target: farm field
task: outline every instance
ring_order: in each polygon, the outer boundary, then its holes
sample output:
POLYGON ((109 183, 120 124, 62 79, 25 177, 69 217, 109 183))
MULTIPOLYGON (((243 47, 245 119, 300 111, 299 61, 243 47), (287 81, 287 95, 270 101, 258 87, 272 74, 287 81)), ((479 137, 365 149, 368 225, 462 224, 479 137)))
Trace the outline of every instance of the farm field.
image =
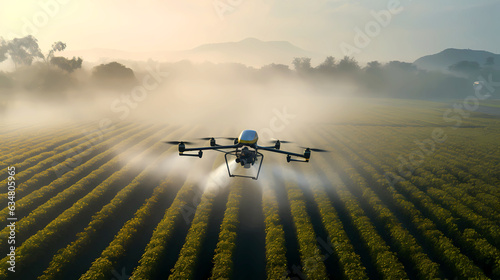
MULTIPOLYGON (((295 143, 282 145, 283 149, 301 152, 297 145, 328 149, 330 153, 313 153, 309 163, 286 163, 284 155, 266 155, 259 180, 228 178, 222 154, 207 152, 202 159, 177 157, 177 148, 161 141, 202 137, 209 128, 154 123, 122 122, 95 132, 96 123, 76 123, 44 128, 26 125, 0 125, 0 211, 5 225, 0 230, 0 279, 363 279, 500 279, 500 117, 479 112, 445 113, 454 107, 450 104, 419 101, 381 100, 356 106, 350 115, 327 119, 296 130, 289 124, 290 131, 279 136, 295 143), (10 216, 15 216, 15 273, 8 272, 11 232, 5 219, 10 216), (8 167, 15 167, 15 198, 8 194, 8 167), (17 203, 13 215, 7 204, 13 200, 17 203)), ((228 127, 226 134, 235 135, 247 127, 228 127)))

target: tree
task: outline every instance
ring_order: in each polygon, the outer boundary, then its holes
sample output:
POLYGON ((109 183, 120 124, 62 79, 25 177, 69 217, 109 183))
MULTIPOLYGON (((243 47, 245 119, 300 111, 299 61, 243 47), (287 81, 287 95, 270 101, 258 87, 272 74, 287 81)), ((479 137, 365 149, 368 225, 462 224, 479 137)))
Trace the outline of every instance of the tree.
POLYGON ((367 66, 363 69, 364 71, 364 77, 362 82, 364 82, 367 88, 371 91, 381 91, 382 89, 386 89, 386 78, 383 71, 381 62, 376 61, 372 61, 367 64, 367 66))
POLYGON ((117 62, 111 62, 111 63, 99 65, 93 68, 92 73, 92 78, 98 85, 118 90, 123 89, 129 87, 137 82, 133 70, 117 62))
POLYGON ((296 71, 300 73, 306 73, 310 72, 311 68, 311 58, 303 57, 299 58, 297 57, 293 60, 292 64, 293 64, 296 71))
POLYGON ((270 63, 272 64, 265 65, 261 67, 261 70, 268 70, 272 71, 283 72, 285 73, 290 71, 289 67, 288 65, 280 64, 270 63))
POLYGON ((335 58, 332 56, 328 56, 321 64, 316 67, 317 70, 322 73, 330 73, 336 70, 336 65, 335 58))
POLYGON ((418 70, 416 66, 412 63, 397 61, 391 61, 385 65, 385 68, 390 71, 399 72, 403 71, 404 72, 415 72, 418 70))
POLYGON ((47 63, 48 62, 51 62, 54 57, 54 53, 57 51, 62 51, 66 48, 66 44, 60 41, 59 41, 52 44, 52 48, 49 52, 46 58, 47 63))
MULTIPOLYGON (((13 40, 6 42, 2 42, 2 48, 4 51, 6 47, 6 52, 10 57, 14 63, 16 68, 18 64, 31 65, 35 58, 44 58, 44 57, 38 45, 37 39, 31 35, 21 38, 14 38, 13 40)), ((5 55, 5 51, 3 54, 0 49, 0 59, 5 55)))
POLYGON ((338 64, 337 68, 340 72, 349 73, 357 72, 360 68, 357 61, 353 58, 352 57, 344 56, 344 57, 338 64))
POLYGON ((457 63, 450 66, 449 65, 449 70, 453 72, 461 73, 469 75, 474 74, 481 70, 481 68, 478 62, 472 61, 461 61, 457 63))
POLYGON ((275 75, 286 75, 292 72, 291 71, 288 65, 271 63, 273 64, 263 65, 259 71, 259 72, 263 74, 263 77, 270 78, 271 78, 275 75))
POLYGON ((80 57, 76 58, 74 57, 70 60, 64 57, 53 57, 50 59, 50 63, 58 67, 63 70, 68 71, 66 72, 70 73, 77 69, 81 68, 82 63, 82 59, 80 57))
POLYGON ((7 54, 8 50, 7 43, 1 36, 0 38, 0 62, 2 62, 7 59, 7 54))
POLYGON ((103 79, 134 79, 135 76, 132 70, 117 62, 111 62, 111 63, 99 65, 93 68, 92 75, 94 78, 103 79))
POLYGON ((376 61, 372 61, 368 63, 364 70, 368 73, 379 73, 381 70, 381 66, 382 66, 380 62, 376 61))

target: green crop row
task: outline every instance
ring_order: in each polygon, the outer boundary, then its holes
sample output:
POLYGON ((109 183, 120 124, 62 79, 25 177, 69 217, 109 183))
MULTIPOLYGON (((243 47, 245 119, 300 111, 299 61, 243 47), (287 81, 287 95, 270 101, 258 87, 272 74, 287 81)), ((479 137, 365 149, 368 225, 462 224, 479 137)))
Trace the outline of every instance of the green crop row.
MULTIPOLYGON (((75 223, 81 213, 86 209, 92 209, 96 202, 103 198, 107 194, 113 191, 112 185, 128 174, 136 167, 133 162, 128 164, 119 171, 114 173, 85 196, 79 200, 52 221, 44 228, 33 235, 20 246, 16 250, 16 258, 19 262, 19 270, 28 267, 43 253, 43 251, 64 234, 65 229, 75 223)), ((1 273, 6 273, 7 260, 7 256, 0 265, 1 273)), ((24 219, 30 221, 26 224, 34 223, 33 216, 29 216, 24 219)), ((43 207, 52 207, 52 201, 48 201, 43 207)), ((149 144, 150 140, 145 138, 141 144, 149 144)), ((79 188, 83 188, 86 184, 83 182, 79 188)), ((43 214, 45 211, 39 209, 39 213, 43 214)), ((156 145, 155 148, 161 147, 161 145, 156 145)), ((64 200, 63 196, 59 199, 64 200)))
MULTIPOLYGON (((89 172, 92 170, 91 174, 81 179, 79 183, 81 185, 86 185, 92 182, 94 178, 96 178, 106 170, 104 165, 100 166, 102 168, 95 169, 102 160, 113 154, 113 150, 107 150, 83 164, 76 167, 48 185, 36 190, 25 196, 17 200, 16 205, 17 212, 22 211, 27 213, 32 211, 34 207, 43 200, 53 195, 61 188, 68 186, 68 182, 80 176, 85 172, 89 172)), ((103 147, 108 147, 113 144, 128 136, 132 136, 136 130, 132 129, 130 130, 126 130, 116 135, 112 138, 102 143, 103 147)), ((55 171, 51 169, 48 169, 38 174, 43 178, 43 176, 48 176, 55 171)), ((128 139, 117 145, 124 147, 133 141, 129 138, 125 138, 128 139)), ((0 216, 8 214, 9 210, 7 207, 0 211, 0 216)), ((36 178, 33 178, 33 183, 37 182, 36 178)), ((25 183, 30 184, 31 179, 25 183)), ((133 137, 132 139, 138 139, 137 137, 133 137)), ((116 161, 116 165, 120 162, 116 161)))
MULTIPOLYGON (((16 189, 16 194, 19 195, 24 192, 28 188, 29 184, 24 184, 21 182, 29 179, 32 175, 36 176, 42 172, 52 170, 52 171, 67 168, 67 166, 73 166, 74 162, 78 162, 80 158, 102 151, 106 147, 102 145, 99 146, 82 137, 57 148, 52 151, 42 153, 25 161, 21 164, 16 166, 16 170, 24 170, 16 174, 16 182, 21 183, 16 189), (36 164, 35 165, 25 170, 22 169, 26 166, 36 164)), ((112 130, 104 134, 103 139, 112 137, 122 132, 124 129, 112 130)), ((5 202, 7 197, 7 193, 2 193, 0 196, 0 202, 5 202)), ((39 176, 33 179, 39 180, 45 178, 39 176)), ((7 184, 7 178, 0 183, 1 184, 7 184)))
MULTIPOLYGON (((22 164, 21 161, 40 153, 53 148, 64 145, 65 143, 76 139, 82 136, 83 128, 76 132, 76 127, 70 127, 72 128, 64 127, 60 128, 54 131, 44 131, 44 135, 34 138, 27 136, 20 138, 20 140, 28 138, 29 140, 24 143, 16 143, 19 142, 9 143, 12 147, 10 149, 10 153, 2 153, 0 160, 9 164, 22 164)), ((0 169, 5 167, 0 165, 0 169)))
POLYGON ((236 231, 239 224, 238 216, 239 212, 239 206, 242 196, 241 197, 242 189, 242 185, 241 181, 237 181, 230 186, 230 191, 223 220, 220 227, 219 237, 215 252, 213 259, 214 265, 212 272, 211 279, 215 280, 220 279, 231 279, 233 268, 233 254, 236 244, 236 231))
POLYGON ((323 256, 316 244, 316 235, 306 209, 305 199, 302 192, 295 182, 296 179, 293 174, 286 174, 285 188, 286 188, 288 200, 290 204, 292 218, 295 227, 297 239, 299 246, 299 250, 301 258, 302 272, 306 275, 308 279, 328 279, 325 266, 323 262, 323 256))
MULTIPOLYGON (((192 221, 182 248, 179 254, 179 256, 174 266, 171 270, 171 273, 168 279, 191 279, 193 276, 196 263, 208 226, 210 215, 216 195, 220 190, 216 187, 206 189, 202 195, 200 203, 197 205, 195 215, 192 221)), ((216 161, 214 168, 220 163, 216 161)))
POLYGON ((184 212, 185 207, 190 203, 194 193, 195 186, 191 179, 188 178, 177 194, 174 200, 162 219, 155 229, 151 238, 139 262, 138 266, 135 267, 130 279, 152 279, 156 277, 156 273, 159 265, 159 261, 162 255, 164 255, 168 242, 178 242, 174 240, 170 240, 176 223, 184 212))
POLYGON ((275 193, 271 185, 265 185, 263 192, 263 211, 265 219, 265 227, 266 237, 265 241, 266 251, 266 272, 268 280, 274 280, 283 279, 286 274, 287 270, 286 252, 284 232, 283 227, 280 221, 278 209, 278 204, 275 193))
MULTIPOLYGON (((77 239, 56 254, 43 275, 42 279, 53 279, 58 277, 57 275, 62 272, 67 265, 75 261, 81 252, 85 251, 92 239, 98 237, 99 230, 115 216, 119 213, 120 207, 123 207, 125 202, 140 185, 149 178, 154 175, 154 170, 163 159, 161 155, 156 161, 152 162, 129 184, 118 192, 114 198, 98 212, 94 215, 86 228, 77 235, 77 239)), ((126 225, 120 231, 115 239, 112 248, 122 248, 126 246, 126 242, 130 240, 137 229, 148 215, 150 210, 157 202, 160 195, 164 193, 166 187, 170 181, 165 181, 159 187, 155 188, 153 195, 136 213, 133 219, 128 221, 126 225)), ((100 273, 105 274, 109 274, 113 267, 107 269, 112 263, 109 259, 116 260, 122 251, 115 250, 114 252, 107 250, 103 254, 96 262, 87 274, 96 275, 100 273)), ((161 142, 152 146, 149 152, 153 154, 159 153, 166 148, 161 142)))
MULTIPOLYGON (((414 209, 410 202, 401 200, 404 198, 393 189, 387 189, 393 191, 394 201, 403 213, 408 214, 418 228, 422 230, 421 233, 434 248, 442 261, 454 269, 454 273, 464 276, 484 277, 480 270, 465 256, 464 257, 452 243, 432 225, 433 231, 428 230, 432 222, 423 218, 418 210, 414 209), (444 247, 448 249, 444 255, 441 249, 444 247)), ((479 259, 488 257, 483 255, 486 251, 478 248, 477 245, 470 243, 471 239, 469 239, 469 243, 463 244, 464 239, 461 237, 453 218, 449 212, 440 206, 436 205, 417 188, 413 186, 410 182, 404 181, 396 185, 399 187, 406 187, 398 190, 410 197, 410 201, 414 201, 418 205, 424 208, 426 214, 430 215, 438 223, 442 226, 463 245, 467 248, 476 248, 476 252, 482 256, 479 259)), ((362 166, 368 174, 371 174, 371 180, 377 182, 378 188, 385 190, 384 188, 387 184, 382 175, 366 164, 366 160, 360 159, 356 155, 351 153, 350 158, 355 161, 357 165, 362 166)), ((389 160, 384 163, 378 161, 389 159, 382 157, 370 157, 371 161, 376 162, 377 166, 385 166, 385 164, 392 164, 389 160)), ((363 149, 356 147, 356 152, 361 153, 363 149)), ((490 250, 495 248, 490 246, 490 250)), ((491 259, 491 253, 488 254, 491 259)), ((482 243, 483 247, 486 244, 482 243)))

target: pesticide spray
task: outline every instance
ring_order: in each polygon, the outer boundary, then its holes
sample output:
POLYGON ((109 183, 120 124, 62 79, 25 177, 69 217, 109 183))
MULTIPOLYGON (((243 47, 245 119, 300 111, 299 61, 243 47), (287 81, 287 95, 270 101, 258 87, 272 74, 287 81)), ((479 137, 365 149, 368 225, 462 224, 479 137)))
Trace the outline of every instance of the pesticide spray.
MULTIPOLYGON (((205 175, 202 182, 201 180, 199 186, 203 186, 203 191, 218 191, 223 188, 227 187, 231 181, 231 179, 228 175, 227 165, 224 163, 220 165, 206 176, 205 175)), ((228 164, 230 170, 233 171, 237 164, 235 161, 229 161, 228 164)))

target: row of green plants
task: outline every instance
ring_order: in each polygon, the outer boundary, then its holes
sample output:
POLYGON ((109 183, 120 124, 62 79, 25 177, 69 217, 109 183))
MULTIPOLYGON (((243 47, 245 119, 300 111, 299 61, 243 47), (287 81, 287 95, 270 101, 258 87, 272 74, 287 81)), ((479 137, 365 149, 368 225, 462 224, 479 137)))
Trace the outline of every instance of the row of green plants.
MULTIPOLYGON (((414 223, 420 229, 422 234, 428 238, 428 242, 433 245, 434 251, 447 266, 452 267, 454 274, 459 276, 468 278, 472 277, 485 278, 483 272, 466 256, 461 252, 461 248, 454 245, 453 240, 446 236, 440 229, 441 229, 451 237, 449 233, 458 231, 455 220, 449 212, 438 205, 431 203, 428 197, 408 181, 404 181, 397 184, 396 189, 404 196, 408 197, 410 203, 414 204, 418 208, 422 209, 422 213, 416 211, 412 209, 414 213, 410 213, 415 216, 414 223)), ((409 204, 405 206, 409 209, 409 204)))
MULTIPOLYGON (((102 177, 101 174, 113 169, 109 169, 118 167, 119 161, 115 160, 115 166, 106 166, 102 165, 102 161, 115 153, 110 149, 96 156, 83 164, 76 167, 72 170, 66 173, 58 179, 53 181, 49 184, 38 189, 28 194, 21 198, 17 198, 16 205, 16 211, 18 215, 18 219, 21 213, 30 213, 44 201, 55 195, 63 188, 68 187, 71 181, 77 180, 78 178, 83 177, 78 183, 82 186, 95 183, 98 178, 102 177), (91 173, 85 177, 84 175, 88 173, 91 173)), ((126 147, 126 145, 132 143, 131 136, 140 130, 131 129, 123 131, 110 139, 100 144, 104 147, 120 141, 125 138, 126 140, 117 145, 120 147, 126 147)), ((36 176, 49 176, 55 171, 51 169, 47 169, 36 176)), ((0 211, 0 215, 8 215, 9 209, 6 207, 0 211)), ((31 178, 30 180, 24 184, 30 184, 31 178)), ((33 182, 38 181, 34 177, 33 182)), ((135 137, 132 139, 136 140, 139 138, 135 137)), ((64 191, 69 191, 69 187, 64 191)))
MULTIPOLYGON (((349 190, 351 188, 357 187, 358 181, 353 181, 351 186, 347 187, 341 179, 335 177, 328 171, 327 166, 332 166, 332 163, 325 160, 319 155, 315 155, 314 160, 325 173, 330 180, 337 183, 333 186, 345 207, 364 244, 368 250, 372 261, 377 271, 383 278, 400 279, 406 279, 408 278, 403 265, 399 260, 397 255, 392 251, 390 247, 383 239, 377 231, 375 227, 368 217, 363 209, 361 204, 349 190)), ((345 160, 341 158, 341 154, 334 148, 335 154, 331 156, 335 161, 334 167, 348 174, 353 171, 352 167, 346 165, 345 160)), ((328 147, 327 141, 321 141, 322 147, 328 147)), ((308 135, 317 135, 317 133, 308 132, 308 135)), ((432 263, 428 267, 433 268, 432 263)), ((321 139, 319 136, 315 139, 321 139)))
POLYGON ((285 240, 283 227, 280 220, 279 213, 278 202, 274 191, 268 182, 263 188, 263 202, 262 200, 266 236, 265 240, 266 254, 266 272, 268 280, 282 280, 287 273, 287 264, 285 240))
POLYGON ((398 254, 398 257, 410 264, 420 279, 435 279, 439 277, 439 265, 431 260, 424 252, 422 248, 415 239, 390 210, 381 200, 378 196, 370 187, 367 182, 349 161, 355 162, 357 168, 369 168, 363 161, 359 160, 358 156, 345 146, 342 145, 332 138, 330 143, 334 143, 338 150, 337 159, 336 161, 349 178, 353 185, 350 189, 358 189, 361 194, 360 200, 362 199, 364 203, 375 216, 375 222, 381 224, 386 232, 389 233, 390 240, 398 254))
MULTIPOLYGON (((88 271, 82 275, 80 279, 102 279, 112 277, 112 271, 116 268, 118 261, 124 257, 130 247, 130 245, 137 236, 151 215, 152 208, 156 205, 166 191, 168 186, 172 184, 172 180, 168 179, 155 189, 153 195, 137 210, 132 219, 128 220, 115 236, 111 242, 104 250, 101 254, 92 264, 88 271)), ((146 179, 150 175, 148 171, 143 171, 136 179, 124 189, 117 194, 117 196, 96 215, 94 220, 89 224, 89 228, 97 223, 103 224, 102 220, 98 216, 102 212, 109 217, 116 213, 118 208, 126 198, 126 196, 130 196, 131 192, 140 185, 142 180, 146 179)), ((158 161, 150 166, 152 167, 161 161, 158 161)), ((57 270, 57 264, 53 267, 57 270)))
POLYGON ((342 223, 325 190, 323 186, 312 183, 310 186, 317 206, 322 219, 322 223, 326 230, 331 244, 334 244, 333 249, 334 253, 340 264, 346 279, 368 279, 365 269, 361 262, 361 258, 355 251, 351 241, 345 231, 342 223))
MULTIPOLYGON (((342 201, 350 214, 352 220, 370 253, 371 258, 377 270, 382 277, 409 278, 406 274, 405 269, 399 258, 403 257, 411 263, 419 276, 426 279, 439 277, 438 265, 430 260, 423 252, 422 248, 417 244, 415 239, 399 222, 395 217, 370 189, 352 166, 348 164, 347 159, 343 157, 340 151, 341 148, 334 145, 334 137, 327 136, 315 137, 325 147, 330 147, 335 154, 330 157, 335 161, 334 165, 348 176, 351 183, 348 187, 342 182, 340 177, 333 177, 329 170, 324 167, 328 166, 332 166, 332 162, 326 161, 319 155, 315 155, 314 161, 319 163, 319 168, 323 169, 332 182, 340 182, 333 187, 338 189, 338 193, 342 201), (389 235, 391 242, 395 247, 397 254, 387 245, 363 210, 363 205, 366 205, 367 210, 375 214, 376 219, 372 223, 381 223, 384 229, 389 235), (359 188, 361 194, 359 202, 353 192, 355 188, 359 188), (387 267, 388 263, 393 263, 395 267, 387 267), (328 139, 328 142, 323 139, 328 139)), ((317 133, 308 132, 313 135, 318 135, 317 133)))
MULTIPOLYGON (((75 125, 65 126, 49 129, 44 129, 40 128, 39 131, 35 132, 28 130, 15 140, 6 140, 4 137, 0 140, 6 149, 1 152, 0 160, 7 164, 17 164, 39 153, 59 147, 82 136, 82 131, 93 128, 91 124, 76 124, 75 125)), ((0 164, 0 168, 4 168, 4 166, 0 164)))
MULTIPOLYGON (((498 221, 498 209, 491 201, 490 205, 485 205, 485 202, 468 194, 465 187, 468 184, 462 183, 454 176, 447 172, 431 171, 429 166, 439 166, 442 161, 438 161, 434 158, 429 158, 424 166, 415 171, 414 175, 410 177, 410 181, 422 191, 426 192, 433 202, 441 205, 450 211, 453 215, 459 219, 461 224, 465 224, 475 229, 490 240, 495 246, 499 246, 498 241, 500 239, 499 232, 500 230, 494 221, 498 221)), ((448 161, 452 165, 456 162, 461 162, 457 158, 465 155, 454 153, 447 155, 448 161)), ((457 170, 453 166, 446 168, 447 171, 457 170)), ((468 157, 464 160, 468 161, 468 157)), ((484 165, 484 161, 480 164, 484 165)), ((486 197, 490 196, 487 193, 486 197)))
MULTIPOLYGON (((152 208, 156 206, 168 187, 172 182, 169 180, 156 188, 153 194, 137 211, 132 219, 128 220, 116 235, 112 241, 101 254, 92 264, 88 271, 79 278, 82 279, 108 279, 113 277, 112 272, 116 267, 118 261, 125 256, 133 241, 133 239, 137 237, 147 220, 151 215, 152 208)), ((54 269, 58 269, 56 265, 54 269)))
POLYGON ((408 279, 404 267, 397 257, 395 253, 391 251, 389 247, 378 233, 368 217, 362 209, 359 203, 352 194, 348 191, 346 186, 341 183, 339 183, 335 186, 340 188, 337 192, 347 211, 353 224, 359 233, 361 239, 368 250, 372 261, 377 271, 383 278, 392 279, 408 279))
MULTIPOLYGON (((117 193, 114 198, 92 217, 87 227, 81 232, 77 234, 77 239, 63 249, 59 250, 50 263, 48 268, 44 271, 43 279, 56 279, 62 274, 67 265, 75 262, 80 254, 86 250, 88 245, 100 234, 99 230, 117 215, 137 189, 141 187, 151 176, 154 176, 155 169, 163 160, 162 156, 167 152, 161 153, 166 148, 163 143, 159 142, 151 146, 151 148, 144 153, 155 154, 161 154, 157 160, 152 162, 126 186, 117 193)), ((124 253, 124 249, 150 214, 150 209, 157 203, 159 198, 165 191, 167 186, 171 184, 171 180, 164 181, 154 190, 153 194, 139 210, 135 214, 133 218, 127 222, 117 235, 108 248, 114 248, 115 250, 106 249, 102 254, 100 258, 94 262, 88 274, 97 275, 107 275, 111 273, 114 262, 124 253), (123 250, 117 250, 118 246, 123 250)), ((134 160, 132 159, 130 166, 134 166, 134 160)), ((101 276, 92 279, 97 279, 101 276)))
MULTIPOLYGON (((62 145, 77 138, 82 136, 81 131, 74 128, 69 128, 65 126, 60 128, 55 131, 45 131, 42 136, 32 138, 28 136, 24 135, 16 140, 7 142, 3 138, 2 145, 6 149, 1 151, 0 161, 4 162, 6 164, 15 164, 20 163, 26 159, 40 153, 62 145)), ((7 166, 0 165, 1 170, 7 166)))
POLYGON ((210 279, 216 280, 221 279, 232 279, 233 269, 233 255, 236 245, 237 230, 239 223, 239 207, 242 197, 242 184, 241 180, 237 180, 231 184, 227 203, 226 204, 226 208, 221 226, 213 260, 214 265, 210 279))
MULTIPOLYGON (((19 263, 19 269, 27 268, 41 256, 45 249, 49 247, 61 237, 68 228, 77 222, 81 214, 94 208, 97 203, 116 190, 115 184, 128 176, 137 166, 133 163, 129 163, 120 170, 115 172, 109 177, 93 189, 86 195, 71 206, 41 230, 27 239, 21 246, 17 247, 16 255, 16 259, 19 263)), ((46 215, 47 211, 42 208, 52 208, 56 200, 64 200, 65 194, 50 200, 20 222, 25 221, 25 226, 17 228, 31 228, 30 224, 37 223, 33 216, 38 215, 46 215)), ((151 136, 141 141, 138 145, 143 147, 147 147, 158 140, 156 137, 151 136)), ((0 273, 6 273, 7 257, 2 260, 0 267, 2 270, 0 273)), ((84 181, 76 189, 90 187, 84 181)), ((148 155, 154 149, 150 148, 141 154, 148 155)), ((159 142, 155 149, 162 147, 159 142)))
POLYGON ((302 273, 305 274, 308 279, 328 279, 325 266, 321 252, 317 245, 317 241, 315 232, 309 216, 306 209, 306 205, 304 196, 301 190, 295 182, 297 179, 294 174, 285 173, 285 176, 279 176, 287 179, 284 183, 287 194, 287 197, 290 204, 291 214, 299 247, 299 251, 301 259, 302 273))
MULTIPOLYGON (((202 195, 199 203, 196 207, 195 213, 183 245, 180 252, 177 260, 169 275, 168 279, 190 279, 193 277, 195 268, 203 242, 205 239, 211 212, 212 212, 213 204, 215 198, 220 191, 219 186, 207 186, 202 195)), ((220 156, 214 163, 213 169, 217 168, 222 162, 220 156)))
POLYGON ((159 261, 168 249, 168 244, 172 242, 179 242, 171 239, 175 226, 177 222, 183 222, 182 217, 185 213, 185 208, 192 203, 196 186, 194 182, 194 176, 188 177, 183 185, 177 193, 172 203, 165 213, 165 215, 156 227, 148 244, 147 245, 138 265, 134 269, 130 279, 142 280, 143 279, 153 279, 158 277, 157 273, 160 265, 159 261))
MULTIPOLYGON (((475 259, 483 259, 487 256, 484 255, 486 248, 493 249, 491 245, 487 247, 481 242, 482 251, 478 244, 471 243, 471 238, 464 244, 464 239, 461 235, 456 224, 456 220, 451 213, 439 205, 433 204, 431 200, 420 190, 407 181, 401 182, 395 187, 406 187, 396 190, 391 188, 387 189, 387 183, 382 176, 383 172, 377 172, 373 167, 366 165, 367 158, 376 166, 386 166, 391 163, 390 158, 379 156, 370 156, 366 153, 366 158, 357 161, 356 164, 362 165, 371 176, 371 180, 376 183, 377 187, 382 191, 388 190, 393 192, 394 202, 402 211, 407 213, 417 226, 422 229, 421 233, 434 248, 442 261, 452 267, 457 275, 464 275, 480 277, 484 277, 480 270, 450 242, 450 240, 437 230, 436 226, 428 219, 421 217, 421 214, 415 207, 423 208, 424 214, 428 216, 443 228, 448 235, 452 237, 460 244, 461 248, 475 248, 480 257, 475 257, 475 259), (445 255, 438 247, 445 247, 449 248, 445 255), (434 236, 430 235, 429 227, 431 223, 434 230, 434 236), (409 201, 403 201, 401 194, 408 195, 409 201), (387 160, 381 163, 381 159, 387 160), (415 206, 410 204, 415 203, 415 206), (424 228, 423 224, 427 225, 424 228)), ((354 148, 358 153, 362 153, 363 141, 359 146, 354 148)), ((354 145, 352 139, 349 139, 350 146, 354 145)), ((376 147, 375 150, 380 151, 380 147, 376 147)))
MULTIPOLYGON (((368 279, 365 269, 366 268, 362 265, 360 256, 356 253, 340 219, 328 196, 325 188, 331 187, 333 186, 324 186, 319 178, 315 178, 307 177, 309 186, 310 189, 322 220, 322 223, 327 232, 330 243, 334 245, 332 249, 341 266, 346 279, 368 279)), ((320 177, 322 172, 330 176, 330 182, 335 182, 332 178, 331 169, 324 169, 317 173, 320 177)), ((307 139, 303 138, 296 138, 305 143, 307 139)), ((302 172, 307 172, 307 168, 302 168, 302 172)), ((316 162, 317 158, 314 154, 314 162, 316 162)))
MULTIPOLYGON (((16 181, 19 185, 16 189, 16 194, 21 195, 27 189, 29 189, 27 184, 19 184, 31 178, 36 179, 31 176, 36 176, 42 172, 49 170, 52 168, 56 170, 59 168, 63 168, 66 166, 72 166, 77 157, 83 157, 94 154, 99 153, 105 149, 105 146, 101 146, 93 145, 87 140, 85 136, 58 147, 51 151, 42 153, 30 158, 22 163, 16 165, 16 170, 23 170, 16 174, 16 181), (24 168, 28 166, 32 166, 26 169, 24 168), (55 162, 57 165, 53 166, 55 162)), ((115 136, 123 130, 110 130, 103 136, 109 138, 115 136)), ((7 197, 5 188, 0 195, 0 202, 4 202, 7 197)), ((0 183, 1 184, 7 185, 7 178, 0 183)), ((37 180, 43 179, 43 177, 37 176, 37 180)))
MULTIPOLYGON (((177 241, 171 239, 176 224, 180 222, 187 222, 186 217, 187 213, 190 212, 195 195, 196 188, 197 174, 190 174, 176 195, 171 205, 166 211, 164 216, 155 229, 149 242, 146 246, 145 250, 139 261, 138 265, 134 269, 130 278, 131 279, 152 279, 158 277, 157 273, 161 264, 159 261, 164 256, 169 244, 177 241)), ((195 130, 191 130, 187 135, 188 137, 195 130)))
MULTIPOLYGON (((430 186, 435 186, 447 192, 450 196, 455 198, 463 203, 478 214, 485 213, 484 218, 488 218, 497 214, 494 208, 495 203, 494 199, 488 192, 486 195, 488 205, 484 205, 485 201, 474 197, 476 194, 486 194, 481 192, 497 189, 486 185, 480 180, 475 179, 471 174, 460 169, 464 161, 471 166, 483 166, 485 161, 479 162, 471 162, 474 154, 480 158, 484 156, 480 150, 474 149, 470 156, 465 155, 462 150, 459 154, 455 151, 451 152, 445 148, 451 144, 443 147, 436 147, 435 153, 428 157, 422 165, 414 171, 413 176, 409 179, 419 182, 419 186, 421 190, 425 190, 430 186), (477 184, 465 183, 470 180, 476 180, 477 184), (442 165, 443 161, 447 163, 446 168, 442 165), (455 188, 450 188, 452 184, 455 188), (442 187, 446 184, 447 188, 442 187)), ((356 134, 356 137, 352 137, 349 141, 359 142, 363 136, 356 134)), ((384 151, 389 147, 379 146, 373 150, 384 151)), ((484 166, 483 170, 487 170, 488 166, 484 166)), ((367 142, 362 139, 361 142, 367 142)))
POLYGON ((27 127, 17 126, 16 130, 8 131, 7 127, 2 127, 2 136, 0 140, 1 145, 0 150, 1 154, 0 161, 9 158, 8 155, 18 155, 30 150, 29 148, 33 146, 40 146, 40 143, 49 140, 51 135, 61 136, 61 134, 67 134, 78 125, 73 124, 71 125, 52 127, 47 127, 43 129, 43 133, 41 133, 42 129, 41 127, 27 127))

